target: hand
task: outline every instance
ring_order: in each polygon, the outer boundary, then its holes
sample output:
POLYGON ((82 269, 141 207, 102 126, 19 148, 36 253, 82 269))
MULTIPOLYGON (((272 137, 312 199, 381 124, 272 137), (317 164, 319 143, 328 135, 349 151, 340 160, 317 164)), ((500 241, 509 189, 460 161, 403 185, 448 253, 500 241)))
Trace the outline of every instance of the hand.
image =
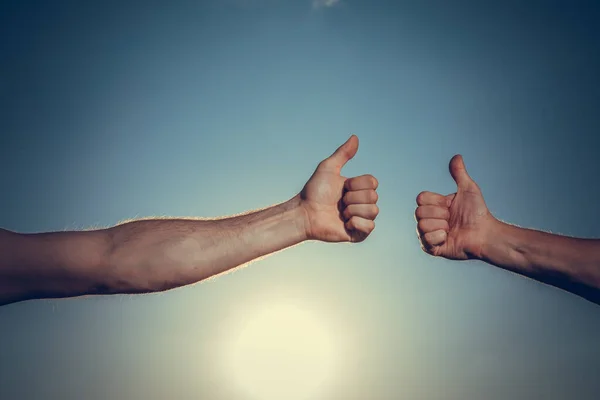
POLYGON ((415 216, 418 223, 417 231, 423 250, 431 255, 444 257, 449 259, 462 260, 477 258, 481 258, 482 248, 490 236, 493 226, 498 222, 489 211, 486 205, 480 189, 467 172, 461 155, 455 155, 450 162, 450 172, 457 185, 457 192, 446 196, 430 192, 423 192, 418 195, 415 216))
POLYGON ((354 134, 329 157, 321 162, 300 193, 301 205, 305 211, 306 217, 307 235, 309 239, 330 242, 362 242, 375 228, 374 221, 379 212, 377 204, 378 196, 376 192, 378 181, 371 175, 364 175, 348 179, 341 175, 341 169, 356 153, 358 149, 358 138, 354 134))

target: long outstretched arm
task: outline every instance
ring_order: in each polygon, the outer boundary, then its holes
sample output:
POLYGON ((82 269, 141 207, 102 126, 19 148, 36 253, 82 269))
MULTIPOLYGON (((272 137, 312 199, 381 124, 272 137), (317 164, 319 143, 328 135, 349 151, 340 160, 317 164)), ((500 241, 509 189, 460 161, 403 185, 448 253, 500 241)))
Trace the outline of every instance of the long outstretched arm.
POLYGON ((211 220, 187 219, 150 219, 133 221, 105 229, 91 231, 24 234, 0 230, 0 305, 30 299, 70 297, 93 294, 142 293, 162 291, 194 283, 307 240, 318 240, 328 242, 361 242, 372 232, 378 211, 377 180, 369 174, 347 179, 341 175, 341 169, 358 151, 358 138, 353 135, 329 157, 321 162, 300 193, 284 203, 241 215, 211 220))
POLYGON ((157 219, 132 221, 106 229, 91 231, 24 234, 2 231, 0 238, 3 256, 0 262, 0 304, 29 299, 69 297, 92 294, 141 293, 161 291, 194 283, 256 259, 307 240, 305 214, 297 196, 287 202, 244 215, 214 220, 176 219, 157 219))

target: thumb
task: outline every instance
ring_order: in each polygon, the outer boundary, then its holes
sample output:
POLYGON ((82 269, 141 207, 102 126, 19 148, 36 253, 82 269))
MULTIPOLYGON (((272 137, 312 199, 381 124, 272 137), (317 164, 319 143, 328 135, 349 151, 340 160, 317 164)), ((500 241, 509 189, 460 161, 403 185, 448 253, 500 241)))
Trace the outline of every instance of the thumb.
POLYGON ((456 183, 458 188, 467 188, 471 186, 476 183, 472 179, 467 172, 463 159, 461 155, 457 154, 451 160, 449 165, 450 173, 452 177, 456 183))
POLYGON ((355 135, 353 135, 343 144, 329 157, 321 162, 318 168, 325 169, 334 170, 339 173, 343 167, 348 161, 354 157, 357 152, 359 144, 358 137, 355 135))

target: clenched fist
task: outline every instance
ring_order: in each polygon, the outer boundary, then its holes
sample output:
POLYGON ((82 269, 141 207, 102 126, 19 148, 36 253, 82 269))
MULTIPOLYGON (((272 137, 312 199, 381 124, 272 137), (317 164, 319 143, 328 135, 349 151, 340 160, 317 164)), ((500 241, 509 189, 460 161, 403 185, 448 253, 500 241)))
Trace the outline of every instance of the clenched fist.
POLYGON ((378 180, 370 174, 351 178, 342 177, 341 172, 344 165, 355 156, 358 149, 358 138, 354 134, 329 157, 321 162, 301 192, 301 204, 306 213, 307 234, 309 239, 330 242, 361 242, 372 232, 375 226, 374 221, 380 211, 377 205, 378 196, 376 190, 378 186, 378 180))
POLYGON ((481 258, 482 248, 485 243, 489 243, 488 239, 491 234, 493 226, 498 222, 489 212, 479 187, 467 173, 462 157, 458 154, 451 159, 449 167, 451 175, 457 184, 457 192, 444 196, 438 193, 422 192, 417 197, 418 206, 415 213, 417 224, 417 231, 423 250, 432 255, 456 260, 477 259, 481 258))

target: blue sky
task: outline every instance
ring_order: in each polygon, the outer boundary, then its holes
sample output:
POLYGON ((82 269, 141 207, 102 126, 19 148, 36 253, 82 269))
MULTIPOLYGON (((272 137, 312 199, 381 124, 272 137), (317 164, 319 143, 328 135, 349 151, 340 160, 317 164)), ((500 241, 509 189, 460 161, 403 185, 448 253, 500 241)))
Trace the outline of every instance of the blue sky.
POLYGON ((455 188, 446 166, 452 155, 462 153, 471 176, 480 184, 489 207, 497 217, 516 224, 575 236, 600 237, 599 137, 600 11, 590 2, 320 1, 249 0, 146 2, 44 2, 8 0, 0 6, 0 106, 1 158, 0 222, 5 229, 30 232, 110 226, 124 219, 157 215, 217 217, 286 201, 301 189, 318 162, 354 133, 361 139, 358 154, 342 171, 347 177, 370 172, 380 180, 380 214, 374 234, 359 245, 307 243, 213 280, 159 295, 102 297, 22 303, 0 308, 0 398, 127 399, 165 398, 250 399, 236 382, 223 356, 240 321, 273 304, 296 304, 325 325, 345 351, 334 375, 313 398, 334 399, 597 398, 600 391, 600 311, 592 303, 477 262, 458 263, 429 257, 420 250, 415 233, 415 196, 424 189, 450 194, 455 188))

